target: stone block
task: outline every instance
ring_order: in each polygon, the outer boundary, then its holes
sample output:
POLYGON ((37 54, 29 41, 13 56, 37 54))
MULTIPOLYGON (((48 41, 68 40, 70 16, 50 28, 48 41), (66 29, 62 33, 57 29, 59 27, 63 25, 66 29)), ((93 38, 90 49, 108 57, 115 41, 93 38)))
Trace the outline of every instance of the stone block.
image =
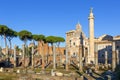
POLYGON ((34 71, 30 70, 28 70, 27 73, 36 73, 34 71))
POLYGON ((56 76, 63 76, 63 73, 59 72, 55 72, 56 76))
POLYGON ((70 77, 70 74, 64 74, 64 76, 70 77))
POLYGON ((1 67, 0 70, 0 72, 3 72, 3 67, 1 67))
POLYGON ((20 73, 20 72, 19 68, 16 72, 16 73, 20 73))

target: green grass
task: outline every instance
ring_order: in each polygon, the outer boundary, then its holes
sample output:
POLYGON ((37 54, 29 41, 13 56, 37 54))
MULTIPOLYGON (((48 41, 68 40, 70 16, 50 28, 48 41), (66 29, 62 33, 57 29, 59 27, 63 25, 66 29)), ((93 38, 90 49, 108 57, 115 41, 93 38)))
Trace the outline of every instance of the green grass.
POLYGON ((41 68, 38 68, 34 69, 35 72, 38 73, 41 71, 41 68))
POLYGON ((72 72, 70 71, 60 70, 62 71, 59 72, 66 74, 68 74, 72 72))
POLYGON ((37 79, 39 78, 35 79, 36 80, 44 80, 42 79, 37 79))
POLYGON ((13 78, 17 78, 17 76, 11 73, 8 74, 0 73, 0 80, 13 80, 13 78))

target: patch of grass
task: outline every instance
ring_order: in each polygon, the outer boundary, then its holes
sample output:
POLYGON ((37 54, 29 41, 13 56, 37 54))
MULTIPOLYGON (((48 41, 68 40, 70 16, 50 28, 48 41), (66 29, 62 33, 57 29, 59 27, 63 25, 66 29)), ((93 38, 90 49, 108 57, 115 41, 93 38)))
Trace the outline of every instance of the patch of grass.
POLYGON ((58 69, 62 69, 63 71, 64 67, 59 66, 55 67, 58 69))
POLYGON ((41 68, 38 68, 34 69, 35 72, 38 73, 41 71, 41 68))
POLYGON ((40 79, 36 78, 35 80, 42 80, 44 79, 40 79))
POLYGON ((68 74, 72 72, 70 71, 60 70, 59 72, 63 73, 64 74, 68 74))
POLYGON ((0 73, 0 80, 13 80, 13 78, 17 78, 17 76, 15 76, 15 75, 10 73, 8 74, 0 73))

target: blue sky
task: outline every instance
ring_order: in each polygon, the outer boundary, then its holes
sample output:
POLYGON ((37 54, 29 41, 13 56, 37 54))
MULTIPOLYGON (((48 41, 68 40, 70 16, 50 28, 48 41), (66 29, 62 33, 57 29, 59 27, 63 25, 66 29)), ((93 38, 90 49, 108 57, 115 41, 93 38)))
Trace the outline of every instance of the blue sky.
MULTIPOLYGON (((93 11, 95 18, 95 36, 98 37, 104 34, 108 34, 114 36, 119 35, 120 33, 119 28, 120 30, 120 0, 0 0, 0 24, 2 24, 6 25, 11 28, 17 31, 26 30, 27 30, 33 33, 34 34, 43 34, 47 36, 51 35, 60 36, 64 37, 65 39, 65 34, 67 31, 75 29, 75 27, 78 22, 79 21, 86 36, 88 36, 88 31, 89 33, 88 26, 88 18, 90 6, 94 8, 93 11)), ((19 38, 13 40, 13 44, 22 45, 23 42, 19 40, 19 38)), ((0 43, 1 46, 4 46, 3 41, 3 39, 0 43)))

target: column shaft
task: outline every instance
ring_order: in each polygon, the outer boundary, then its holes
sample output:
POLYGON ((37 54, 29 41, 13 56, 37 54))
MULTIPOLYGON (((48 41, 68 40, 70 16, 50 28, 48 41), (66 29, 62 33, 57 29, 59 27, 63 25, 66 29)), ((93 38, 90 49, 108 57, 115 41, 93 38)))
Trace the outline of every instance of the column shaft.
POLYGON ((34 68, 34 47, 32 45, 32 68, 34 68))
POLYGON ((68 47, 66 45, 66 58, 65 63, 66 61, 66 65, 65 68, 66 66, 66 71, 68 71, 68 47))
POLYGON ((16 44, 14 47, 14 67, 16 67, 16 44))
POLYGON ((56 69, 56 48, 54 44, 53 49, 53 69, 56 69))
POLYGON ((116 50, 116 54, 117 60, 117 65, 119 65, 119 50, 116 50))
POLYGON ((115 54, 116 53, 115 50, 115 42, 113 42, 112 45, 112 71, 114 71, 116 67, 116 63, 115 54))

